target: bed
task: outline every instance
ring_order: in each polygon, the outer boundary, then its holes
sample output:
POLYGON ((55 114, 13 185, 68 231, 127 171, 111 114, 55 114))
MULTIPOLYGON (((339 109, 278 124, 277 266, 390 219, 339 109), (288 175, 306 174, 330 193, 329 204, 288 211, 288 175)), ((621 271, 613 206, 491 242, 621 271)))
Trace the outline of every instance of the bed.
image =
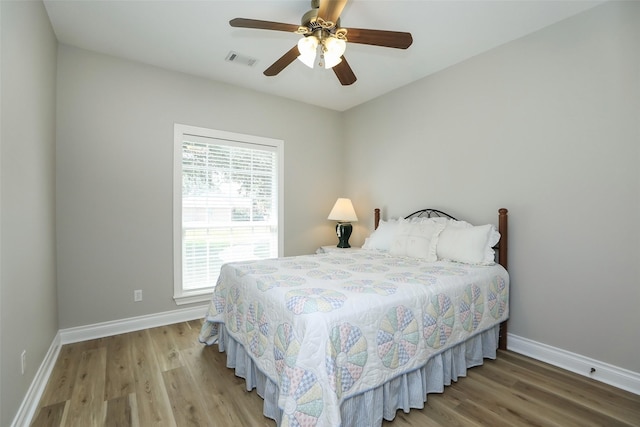
POLYGON ((263 413, 281 426, 381 426, 383 419, 392 421, 398 409, 423 408, 429 393, 443 392, 445 386, 465 375, 468 368, 482 364, 485 358, 496 358, 496 348, 506 348, 506 324, 509 314, 509 277, 507 271, 507 209, 499 209, 497 230, 493 225, 473 226, 438 210, 424 209, 394 221, 383 221, 375 209, 375 229, 361 249, 333 251, 318 254, 225 264, 222 268, 200 335, 200 341, 209 345, 217 343, 219 350, 227 352, 227 365, 246 381, 247 391, 255 388, 264 401, 263 413))

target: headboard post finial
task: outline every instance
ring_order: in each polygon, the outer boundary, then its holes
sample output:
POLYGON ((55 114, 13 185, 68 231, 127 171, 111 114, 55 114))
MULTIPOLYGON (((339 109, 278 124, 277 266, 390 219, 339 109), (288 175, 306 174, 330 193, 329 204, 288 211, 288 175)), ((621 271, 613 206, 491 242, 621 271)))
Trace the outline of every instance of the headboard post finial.
POLYGON ((380 219, 380 210, 379 208, 375 208, 374 211, 374 229, 377 229, 379 225, 380 219))

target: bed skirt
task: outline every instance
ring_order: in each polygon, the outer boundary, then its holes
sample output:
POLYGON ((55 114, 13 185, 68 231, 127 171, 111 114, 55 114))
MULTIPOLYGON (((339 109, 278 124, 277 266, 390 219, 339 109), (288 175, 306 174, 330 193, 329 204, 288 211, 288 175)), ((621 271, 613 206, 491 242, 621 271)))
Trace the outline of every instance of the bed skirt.
MULTIPOLYGON (((495 359, 498 346, 499 324, 439 354, 432 356, 423 367, 397 377, 378 387, 347 399, 341 405, 342 426, 363 426, 370 427, 381 426, 383 419, 390 421, 394 419, 398 408, 407 413, 413 408, 422 409, 429 393, 442 393, 445 387, 460 377, 464 377, 468 368, 483 364, 483 358, 495 359)), ((276 421, 277 425, 281 425, 282 411, 277 405, 279 392, 277 385, 259 370, 243 347, 228 334, 224 325, 220 325, 220 334, 218 342, 219 352, 227 352, 227 367, 235 369, 235 375, 245 379, 248 392, 255 388, 259 396, 264 398, 263 415, 276 421)))

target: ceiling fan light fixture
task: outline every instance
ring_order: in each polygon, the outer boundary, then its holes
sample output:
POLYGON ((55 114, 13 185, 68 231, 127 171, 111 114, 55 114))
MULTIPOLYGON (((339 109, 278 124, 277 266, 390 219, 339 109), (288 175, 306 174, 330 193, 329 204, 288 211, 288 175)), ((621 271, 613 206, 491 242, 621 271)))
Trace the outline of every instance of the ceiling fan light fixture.
POLYGON ((323 40, 324 65, 326 69, 332 68, 341 62, 343 62, 341 58, 344 53, 346 49, 346 44, 345 40, 331 36, 323 40))
POLYGON ((313 69, 318 45, 318 39, 314 36, 307 36, 301 38, 298 42, 298 49, 300 53, 298 59, 306 65, 313 69))

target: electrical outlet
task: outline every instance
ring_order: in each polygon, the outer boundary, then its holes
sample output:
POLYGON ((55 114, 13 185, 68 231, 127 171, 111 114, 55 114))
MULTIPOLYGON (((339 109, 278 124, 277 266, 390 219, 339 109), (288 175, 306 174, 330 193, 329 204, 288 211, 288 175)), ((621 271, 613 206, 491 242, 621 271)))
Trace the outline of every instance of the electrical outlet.
POLYGON ((134 290, 134 302, 138 302, 142 301, 142 290, 134 290))
POLYGON ((21 354, 21 373, 24 375, 26 368, 26 350, 23 350, 21 354))

